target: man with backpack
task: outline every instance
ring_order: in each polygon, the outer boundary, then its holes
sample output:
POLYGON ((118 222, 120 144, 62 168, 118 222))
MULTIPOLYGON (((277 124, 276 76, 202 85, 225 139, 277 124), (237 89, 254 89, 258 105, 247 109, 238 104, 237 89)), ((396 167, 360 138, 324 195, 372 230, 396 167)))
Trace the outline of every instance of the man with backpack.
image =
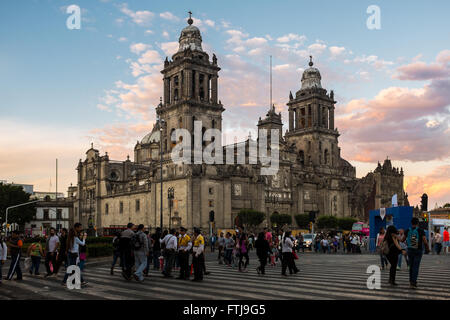
POLYGON ((173 227, 168 234, 162 239, 160 241, 161 245, 161 249, 164 250, 164 254, 165 262, 164 269, 162 272, 165 278, 172 278, 171 272, 173 267, 176 255, 178 240, 176 236, 175 235, 176 231, 173 227))
POLYGON ((147 267, 147 258, 149 254, 149 249, 147 236, 144 232, 144 225, 140 224, 137 228, 137 232, 132 236, 131 240, 131 244, 134 252, 135 264, 136 271, 133 275, 137 282, 144 282, 143 270, 147 267))
POLYGON ((133 223, 128 223, 127 227, 128 228, 121 233, 119 245, 121 254, 121 261, 123 261, 123 267, 122 275, 126 280, 130 281, 131 277, 132 267, 134 263, 132 246, 131 245, 131 239, 135 233, 133 229, 135 227, 133 223))
POLYGON ((411 221, 412 227, 405 231, 405 237, 407 244, 407 250, 409 265, 410 267, 409 272, 410 288, 415 289, 417 288, 417 279, 418 277, 419 269, 424 247, 427 254, 429 251, 428 244, 424 230, 420 229, 418 226, 419 222, 418 218, 414 217, 411 221))

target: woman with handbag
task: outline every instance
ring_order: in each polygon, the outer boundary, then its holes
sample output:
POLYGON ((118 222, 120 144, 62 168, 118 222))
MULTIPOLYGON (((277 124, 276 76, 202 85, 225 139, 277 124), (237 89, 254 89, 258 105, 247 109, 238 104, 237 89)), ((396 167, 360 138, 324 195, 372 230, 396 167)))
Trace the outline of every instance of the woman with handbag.
POLYGON ((395 283, 395 279, 397 268, 399 254, 400 254, 402 249, 399 243, 398 232, 396 228, 392 225, 388 227, 385 235, 382 248, 383 252, 386 256, 390 264, 391 264, 389 276, 389 284, 393 286, 398 285, 395 283))
POLYGON ((387 267, 388 262, 386 258, 381 249, 381 245, 384 239, 385 235, 385 230, 382 226, 380 229, 380 231, 377 236, 376 243, 376 248, 379 253, 381 262, 381 269, 384 270, 385 268, 385 264, 387 267))
POLYGON ((290 231, 286 231, 282 240, 282 275, 287 277, 286 273, 286 269, 289 268, 289 270, 290 274, 295 273, 297 273, 299 270, 296 268, 293 255, 293 242, 291 238, 290 237, 291 232, 290 231))

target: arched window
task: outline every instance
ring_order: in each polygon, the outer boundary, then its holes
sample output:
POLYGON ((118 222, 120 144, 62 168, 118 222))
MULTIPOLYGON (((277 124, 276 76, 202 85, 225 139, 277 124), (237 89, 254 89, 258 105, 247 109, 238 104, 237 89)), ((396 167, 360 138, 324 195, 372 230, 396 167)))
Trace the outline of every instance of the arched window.
POLYGON ((329 160, 329 158, 328 149, 325 149, 324 154, 324 160, 325 164, 328 164, 329 160))
POLYGON ((175 129, 173 128, 171 129, 170 138, 171 144, 171 148, 175 147, 176 143, 177 142, 172 140, 172 135, 175 131, 175 129))

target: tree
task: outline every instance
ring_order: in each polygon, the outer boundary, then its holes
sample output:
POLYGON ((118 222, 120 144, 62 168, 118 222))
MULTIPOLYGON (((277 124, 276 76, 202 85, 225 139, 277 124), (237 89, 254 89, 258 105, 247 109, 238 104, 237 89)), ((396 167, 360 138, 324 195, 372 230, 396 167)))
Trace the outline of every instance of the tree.
POLYGON ((287 214, 281 214, 275 213, 271 215, 270 220, 273 226, 274 223, 275 225, 276 223, 277 227, 281 228, 286 225, 290 225, 292 223, 292 219, 291 215, 287 214))
POLYGON ((357 222, 358 221, 354 218, 349 217, 345 217, 343 218, 339 218, 338 221, 338 228, 342 230, 352 230, 352 227, 355 222, 357 222))
POLYGON ((443 208, 450 208, 450 203, 445 203, 447 204, 444 204, 443 208))
POLYGON ((309 215, 307 214, 297 214, 299 215, 295 215, 294 217, 298 226, 298 227, 306 229, 310 228, 309 227, 309 215))
POLYGON ((265 218, 265 214, 262 212, 257 211, 252 209, 242 209, 238 214, 238 220, 240 225, 246 229, 250 227, 255 227, 259 225, 263 222, 265 218))
POLYGON ((337 228, 338 224, 338 220, 337 217, 333 216, 320 216, 317 220, 317 227, 320 229, 333 229, 337 228))
MULTIPOLYGON (((22 186, 15 186, 8 184, 4 184, 0 183, 0 217, 1 221, 0 226, 5 222, 6 218, 6 210, 8 207, 28 202, 30 201, 30 194, 24 192, 22 186)), ((8 224, 17 223, 20 227, 24 227, 25 223, 30 222, 35 214, 35 204, 28 205, 8 210, 8 224)))

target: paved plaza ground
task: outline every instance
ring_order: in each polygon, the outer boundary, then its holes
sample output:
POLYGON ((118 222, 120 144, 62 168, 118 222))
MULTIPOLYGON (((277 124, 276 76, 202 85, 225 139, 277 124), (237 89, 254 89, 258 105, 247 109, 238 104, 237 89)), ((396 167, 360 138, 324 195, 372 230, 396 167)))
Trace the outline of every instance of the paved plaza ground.
MULTIPOLYGON (((22 282, 4 280, 0 287, 0 299, 65 299, 69 300, 116 299, 124 300, 147 299, 205 299, 209 300, 220 299, 230 300, 245 299, 340 299, 350 300, 359 299, 378 299, 382 300, 401 299, 450 299, 450 256, 424 255, 421 264, 417 290, 409 289, 408 273, 405 264, 402 270, 397 272, 398 287, 393 288, 388 285, 389 270, 382 270, 381 290, 368 290, 366 283, 369 276, 366 272, 368 265, 379 265, 379 255, 365 254, 332 254, 302 253, 296 262, 300 269, 300 273, 282 278, 280 262, 276 267, 267 267, 266 275, 257 275, 256 268, 258 264, 255 253, 251 251, 248 272, 244 273, 216 262, 216 253, 208 253, 206 261, 207 271, 212 272, 200 283, 174 279, 163 278, 159 271, 151 270, 151 276, 146 278, 144 283, 128 282, 122 278, 118 265, 114 276, 110 275, 110 262, 105 260, 88 263, 84 274, 88 284, 80 290, 70 290, 60 285, 63 274, 45 279, 41 276, 31 276, 26 271, 22 282)), ((45 274, 45 266, 41 264, 41 274, 45 274)), ((7 270, 8 264, 3 267, 3 275, 7 270)))

